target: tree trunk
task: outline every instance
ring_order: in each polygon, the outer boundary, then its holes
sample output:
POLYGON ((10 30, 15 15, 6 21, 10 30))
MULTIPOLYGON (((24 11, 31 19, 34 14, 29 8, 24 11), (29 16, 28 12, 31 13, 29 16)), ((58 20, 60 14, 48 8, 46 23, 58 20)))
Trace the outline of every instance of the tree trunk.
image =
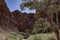
POLYGON ((59 35, 59 25, 58 21, 59 23, 58 18, 58 10, 57 6, 59 5, 55 5, 56 7, 56 23, 55 32, 57 39, 58 40, 60 40, 59 35))
MULTIPOLYGON (((58 40, 60 40, 59 35, 59 30, 58 26, 59 28, 58 24, 58 20, 56 20, 56 24, 57 23, 55 28, 55 32, 57 39, 58 40)), ((56 19, 57 19, 57 18, 56 17, 56 19)))

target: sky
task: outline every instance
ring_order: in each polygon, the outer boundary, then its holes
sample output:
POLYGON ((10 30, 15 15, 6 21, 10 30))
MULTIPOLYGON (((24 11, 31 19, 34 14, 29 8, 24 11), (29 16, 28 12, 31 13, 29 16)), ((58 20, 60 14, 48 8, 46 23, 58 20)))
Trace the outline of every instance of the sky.
POLYGON ((35 10, 29 10, 27 7, 26 10, 22 11, 20 9, 20 5, 22 2, 22 0, 6 0, 4 1, 8 4, 7 5, 11 12, 15 10, 18 10, 22 12, 33 13, 35 13, 35 10))

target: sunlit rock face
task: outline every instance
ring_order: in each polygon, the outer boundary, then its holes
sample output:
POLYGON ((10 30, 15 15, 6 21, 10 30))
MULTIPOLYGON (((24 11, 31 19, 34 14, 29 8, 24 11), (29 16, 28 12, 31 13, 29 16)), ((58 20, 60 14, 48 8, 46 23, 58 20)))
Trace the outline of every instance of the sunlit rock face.
POLYGON ((16 10, 13 12, 12 11, 12 15, 14 15, 14 20, 16 20, 18 27, 19 32, 20 31, 24 31, 24 33, 26 29, 27 31, 27 29, 31 31, 32 31, 33 24, 35 19, 34 18, 34 14, 32 13, 29 14, 25 13, 21 13, 20 11, 16 10))
POLYGON ((9 20, 10 16, 9 18, 10 12, 5 2, 5 0, 0 0, 0 27, 5 30, 5 29, 9 30, 7 29, 9 24, 9 20))
POLYGON ((11 13, 7 6, 5 2, 5 0, 0 0, 0 28, 1 28, 5 31, 12 31, 16 32, 21 31, 25 32, 26 29, 27 31, 27 29, 31 31, 33 26, 34 20, 34 14, 33 13, 29 14, 25 13, 21 13, 20 11, 16 10, 11 13))
POLYGON ((5 0, 0 0, 0 13, 6 13, 6 14, 10 13, 10 12, 5 2, 5 0))

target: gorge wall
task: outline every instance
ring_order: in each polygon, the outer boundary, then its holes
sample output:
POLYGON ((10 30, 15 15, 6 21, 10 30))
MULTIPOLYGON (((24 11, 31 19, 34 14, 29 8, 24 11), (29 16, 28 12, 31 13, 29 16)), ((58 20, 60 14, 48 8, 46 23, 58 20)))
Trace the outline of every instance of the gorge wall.
POLYGON ((29 29, 31 31, 33 26, 34 20, 34 14, 32 13, 26 14, 28 13, 21 13, 20 11, 16 10, 12 12, 10 12, 9 8, 8 8, 6 3, 5 0, 0 0, 0 28, 1 28, 6 31, 24 31, 25 33, 25 30, 29 29))

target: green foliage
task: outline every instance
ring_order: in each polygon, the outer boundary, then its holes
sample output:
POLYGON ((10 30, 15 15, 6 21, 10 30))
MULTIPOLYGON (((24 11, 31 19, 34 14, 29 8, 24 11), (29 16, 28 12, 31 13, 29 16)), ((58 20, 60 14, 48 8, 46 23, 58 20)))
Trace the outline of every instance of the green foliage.
POLYGON ((58 10, 60 10, 60 4, 59 4, 60 2, 59 0, 58 1, 52 0, 39 0, 41 1, 37 0, 32 0, 34 1, 28 0, 21 0, 23 1, 21 5, 20 6, 21 8, 25 8, 26 7, 30 9, 35 9, 37 13, 38 12, 42 11, 42 9, 46 9, 45 12, 47 10, 51 13, 57 12, 56 11, 57 8, 54 8, 57 6, 54 5, 59 5, 57 7, 58 7, 58 10), (26 3, 26 1, 27 1, 27 2, 26 3), (56 3, 57 2, 59 3, 56 3), (48 6, 48 7, 47 8, 47 6, 48 6), (38 11, 39 10, 41 11, 38 11))
POLYGON ((26 7, 30 9, 30 10, 35 9, 37 9, 38 6, 38 8, 42 7, 43 3, 43 2, 40 1, 40 2, 37 0, 32 0, 34 1, 28 0, 23 0, 22 4, 20 4, 20 8, 23 9, 26 7), (27 2, 26 3, 26 1, 27 1, 27 2))
POLYGON ((10 35, 9 38, 15 40, 17 40, 15 35, 10 35))
POLYGON ((45 33, 47 34, 43 33, 42 34, 38 34, 32 35, 30 37, 29 36, 27 40, 48 40, 55 39, 56 40, 56 37, 54 33, 49 33, 51 34, 45 33))
POLYGON ((43 33, 46 32, 44 33, 49 32, 52 31, 50 29, 51 25, 50 24, 47 20, 48 19, 43 18, 39 18, 35 23, 33 26, 34 26, 33 29, 33 31, 31 32, 36 33, 43 33))
POLYGON ((47 38, 50 40, 57 40, 54 38, 47 38))
POLYGON ((24 37, 22 35, 18 34, 15 35, 11 33, 5 32, 4 33, 0 33, 0 40, 22 40, 24 37))
POLYGON ((31 35, 28 33, 20 32, 20 36, 21 34, 25 40, 26 39, 31 35))
MULTIPOLYGON (((41 34, 37 34, 29 35, 29 37, 25 40, 56 40, 56 36, 55 33, 39 33, 41 34)), ((15 35, 16 34, 10 33, 4 32, 6 33, 0 33, 0 40, 20 40, 24 39, 24 37, 28 34, 21 32, 19 33, 15 35), (23 37, 23 35, 24 35, 24 36, 23 37)))

